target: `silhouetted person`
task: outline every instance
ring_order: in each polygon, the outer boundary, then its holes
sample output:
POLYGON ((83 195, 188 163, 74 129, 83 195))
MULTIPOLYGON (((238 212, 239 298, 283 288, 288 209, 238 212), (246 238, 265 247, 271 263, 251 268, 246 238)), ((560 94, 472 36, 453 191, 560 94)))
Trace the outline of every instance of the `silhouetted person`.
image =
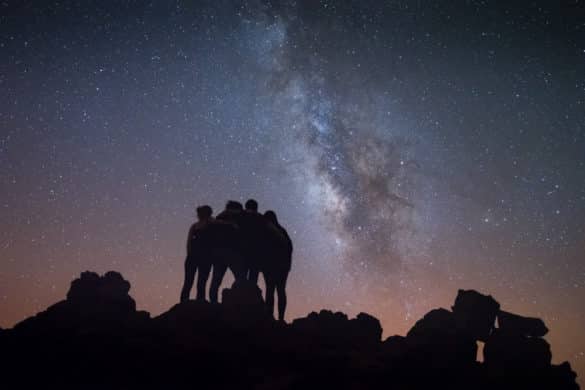
POLYGON ((226 205, 226 208, 224 208, 228 211, 236 212, 240 212, 244 210, 244 209, 241 203, 237 201, 229 200, 226 205))
POLYGON ((198 299, 204 299, 206 282, 212 266, 213 272, 209 295, 211 302, 217 302, 219 289, 224 276, 228 268, 233 272, 236 281, 250 281, 256 284, 259 272, 265 272, 266 265, 270 263, 280 264, 290 262, 289 245, 285 236, 261 214, 255 211, 258 202, 247 202, 249 207, 246 211, 240 202, 228 201, 225 210, 218 214, 215 220, 211 219, 193 234, 189 259, 186 263, 186 282, 182 299, 188 299, 188 292, 192 283, 195 268, 198 272, 198 299))
POLYGON ((285 228, 280 225, 278 221, 276 213, 272 210, 269 210, 264 213, 264 217, 278 229, 279 231, 286 239, 289 253, 292 254, 293 248, 293 246, 292 241, 285 228))
POLYGON ((286 282, 291 268, 293 247, 292 241, 285 228, 280 225, 275 212, 271 210, 265 212, 264 216, 279 233, 284 237, 286 245, 283 254, 280 250, 276 251, 283 256, 277 256, 269 261, 265 268, 264 273, 266 284, 266 289, 265 300, 268 309, 272 315, 274 308, 274 294, 276 289, 278 296, 278 319, 283 321, 287 303, 286 290, 286 282))
POLYGON ((254 199, 248 199, 245 203, 245 213, 242 218, 242 227, 244 230, 244 234, 247 235, 247 243, 252 246, 249 250, 251 257, 248 263, 249 267, 247 271, 247 279, 256 284, 257 283, 262 261, 262 256, 263 248, 259 247, 263 242, 265 234, 263 230, 264 226, 264 222, 258 212, 258 202, 254 199))
POLYGON ((205 254, 195 248, 200 249, 200 244, 197 240, 197 236, 201 234, 204 229, 214 220, 212 216, 213 211, 210 206, 204 204, 196 209, 198 221, 192 225, 189 231, 187 241, 187 254, 185 262, 185 275, 184 284, 181 292, 180 301, 184 302, 188 300, 194 281, 195 274, 199 270, 197 290, 197 300, 205 299, 205 286, 210 270, 211 264, 209 260, 205 258, 205 254))
MULTIPOLYGON (((257 201, 251 199, 246 202, 245 210, 241 203, 231 200, 227 202, 226 209, 217 216, 218 220, 235 224, 238 228, 238 232, 241 256, 240 261, 230 266, 237 280, 248 280, 257 283, 261 260, 265 251, 264 242, 266 238, 265 229, 265 220, 262 215, 257 212, 258 206, 257 201)), ((219 278, 223 270, 218 268, 217 280, 221 281, 219 278)))
POLYGON ((215 227, 213 234, 214 245, 219 253, 213 258, 213 271, 210 289, 210 302, 218 302, 219 289, 228 267, 231 269, 235 279, 239 280, 243 278, 244 269, 241 246, 242 244, 241 233, 237 223, 239 217, 244 209, 240 202, 230 200, 226 203, 225 210, 217 215, 215 227))
POLYGON ((258 212, 258 203, 257 201, 253 199, 250 199, 246 201, 245 206, 245 210, 248 211, 254 212, 258 212))

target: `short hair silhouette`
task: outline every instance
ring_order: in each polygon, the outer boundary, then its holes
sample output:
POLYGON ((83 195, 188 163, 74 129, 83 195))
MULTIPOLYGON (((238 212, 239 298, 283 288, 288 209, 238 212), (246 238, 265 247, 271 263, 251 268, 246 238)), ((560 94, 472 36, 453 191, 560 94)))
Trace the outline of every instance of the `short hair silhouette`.
POLYGON ((202 220, 207 219, 208 219, 212 216, 213 212, 212 208, 208 205, 204 205, 203 206, 199 206, 196 210, 198 219, 202 220))
POLYGON ((276 213, 272 210, 269 210, 265 212, 264 215, 272 224, 277 225, 278 225, 278 221, 276 213))
POLYGON ((258 203, 257 201, 253 199, 250 199, 246 201, 245 205, 245 209, 248 210, 254 211, 258 211, 258 203))
POLYGON ((226 205, 226 210, 242 211, 243 209, 243 207, 241 203, 237 201, 229 200, 226 205))

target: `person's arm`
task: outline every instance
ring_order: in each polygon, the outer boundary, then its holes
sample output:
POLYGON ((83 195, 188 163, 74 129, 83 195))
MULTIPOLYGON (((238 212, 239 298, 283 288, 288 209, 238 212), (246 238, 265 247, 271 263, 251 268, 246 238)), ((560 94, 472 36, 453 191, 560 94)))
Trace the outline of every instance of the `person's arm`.
POLYGON ((293 245, 292 240, 289 235, 287 231, 283 228, 283 232, 286 237, 289 247, 289 249, 292 256, 293 249, 293 245))
POLYGON ((191 252, 191 250, 192 244, 191 244, 194 233, 195 228, 195 224, 193 224, 189 230, 188 234, 187 245, 187 254, 188 256, 191 252))

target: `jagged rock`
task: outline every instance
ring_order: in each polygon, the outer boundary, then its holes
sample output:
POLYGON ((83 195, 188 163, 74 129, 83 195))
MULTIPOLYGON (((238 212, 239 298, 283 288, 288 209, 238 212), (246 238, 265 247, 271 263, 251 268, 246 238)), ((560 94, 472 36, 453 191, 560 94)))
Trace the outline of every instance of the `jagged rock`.
POLYGON ((130 283, 123 278, 118 272, 110 271, 101 277, 97 273, 86 271, 81 274, 79 278, 74 280, 67 295, 67 300, 72 303, 86 306, 89 309, 97 309, 104 306, 112 308, 115 307, 119 310, 131 312, 135 311, 136 307, 135 300, 128 295, 130 288, 130 283))
POLYGON ((559 365, 552 365, 550 370, 549 383, 551 384, 551 388, 555 387, 560 389, 575 390, 579 390, 579 387, 576 383, 576 379, 577 375, 572 369, 568 362, 564 362, 559 365))
MULTIPOLYGON (((272 328, 276 326, 274 322, 273 316, 268 309, 262 297, 262 292, 255 283, 245 282, 234 282, 231 288, 227 288, 222 291, 222 301, 221 306, 225 308, 223 313, 225 320, 233 329, 237 329, 246 332, 265 332, 265 335, 272 331, 272 328)), ((249 336, 253 338, 258 336, 249 336)))
POLYGON ((456 326, 455 319, 453 313, 445 309, 441 308, 432 310, 426 314, 423 318, 417 321, 407 334, 407 337, 412 337, 416 338, 421 337, 432 337, 444 333, 451 333, 456 326))
POLYGON ((166 339, 180 345, 184 345, 197 344, 201 347, 209 348, 219 340, 223 340, 227 331, 225 327, 231 325, 223 316, 220 305, 210 303, 203 301, 190 300, 175 305, 169 310, 154 318, 152 322, 154 328, 159 329, 166 339))
POLYGON ((219 311, 219 305, 210 303, 206 301, 196 300, 190 300, 175 305, 167 311, 152 319, 157 326, 166 327, 166 326, 183 327, 193 330, 193 328, 210 323, 218 323, 220 314, 219 311))
POLYGON ((499 303, 490 296, 484 295, 472 290, 459 290, 454 305, 452 309, 456 323, 458 328, 462 329, 466 329, 467 333, 472 336, 475 340, 486 341, 494 328, 495 320, 500 307, 499 303))
POLYGON ((320 343, 325 344, 343 344, 348 347, 367 347, 375 343, 380 343, 382 330, 379 322, 376 318, 364 313, 360 313, 355 319, 349 320, 346 314, 339 312, 334 312, 327 310, 321 310, 319 313, 313 312, 304 318, 295 319, 292 324, 292 329, 305 335, 312 337, 320 343))
POLYGON ((544 323, 541 319, 520 316, 515 314, 503 311, 498 312, 498 328, 510 334, 512 333, 524 336, 535 337, 542 337, 547 334, 548 330, 544 323))
POLYGON ((376 318, 366 313, 361 312, 363 313, 359 313, 355 319, 350 320, 350 324, 354 329, 352 333, 362 335, 362 342, 372 344, 380 342, 383 330, 381 326, 380 321, 376 318))
POLYGON ((416 322, 407 334, 406 343, 410 355, 415 355, 421 359, 426 361, 435 366, 440 365, 456 366, 473 364, 476 360, 477 350, 477 345, 473 337, 468 333, 466 328, 459 327, 455 316, 455 314, 445 309, 435 309, 426 314, 423 318, 416 322))
POLYGON ((433 310, 416 323, 405 338, 397 335, 380 342, 381 328, 378 319, 364 313, 351 320, 344 314, 324 310, 296 320, 290 325, 275 321, 267 311, 256 286, 236 285, 224 291, 222 305, 189 300, 152 319, 144 312, 136 312, 128 302, 129 285, 119 274, 109 273, 101 277, 92 273, 85 273, 73 283, 67 298, 11 329, 0 331, 0 363, 3 386, 23 388, 112 388, 137 389, 186 388, 298 389, 303 388, 368 389, 388 388, 420 390, 432 388, 466 389, 535 389, 576 390, 575 375, 568 364, 550 365, 550 351, 545 341, 499 330, 492 333, 484 350, 486 364, 475 361, 476 343, 466 323, 459 321, 456 314, 444 309, 433 310))
POLYGON ((552 356, 549 344, 544 339, 532 337, 527 337, 497 329, 491 334, 484 347, 484 358, 485 364, 491 368, 500 369, 532 369, 536 370, 548 367, 551 363, 552 356))
POLYGON ((315 312, 311 312, 307 317, 296 319, 292 322, 291 328, 300 333, 312 336, 321 343, 331 343, 339 340, 339 336, 343 337, 344 331, 349 328, 349 320, 346 314, 339 312, 334 312, 327 310, 321 310, 319 313, 315 312))
POLYGON ((222 291, 222 303, 227 306, 240 307, 253 310, 264 307, 264 301, 262 297, 262 292, 256 284, 244 281, 235 281, 231 287, 232 288, 227 288, 222 291))
POLYGON ((23 321, 15 326, 15 330, 24 332, 39 331, 49 331, 70 332, 74 329, 83 332, 91 332, 121 326, 127 326, 143 323, 150 318, 150 314, 143 311, 137 313, 135 301, 128 293, 130 289, 130 283, 123 278, 119 273, 111 271, 100 277, 96 272, 82 272, 79 278, 72 281, 70 289, 67 294, 67 299, 51 306, 45 311, 23 321))
POLYGON ((120 298, 124 299, 129 298, 128 293, 131 287, 129 282, 123 278, 121 274, 117 272, 112 271, 108 271, 102 278, 102 284, 100 293, 107 299, 115 300, 120 298))
POLYGON ((70 288, 67 294, 67 299, 72 302, 79 301, 86 301, 93 298, 98 295, 99 291, 100 282, 101 278, 96 272, 86 271, 81 273, 80 277, 72 281, 70 288))
POLYGON ((398 335, 393 335, 384 340, 382 344, 383 353, 386 358, 392 361, 400 359, 404 359, 407 355, 409 348, 408 342, 406 337, 398 335))

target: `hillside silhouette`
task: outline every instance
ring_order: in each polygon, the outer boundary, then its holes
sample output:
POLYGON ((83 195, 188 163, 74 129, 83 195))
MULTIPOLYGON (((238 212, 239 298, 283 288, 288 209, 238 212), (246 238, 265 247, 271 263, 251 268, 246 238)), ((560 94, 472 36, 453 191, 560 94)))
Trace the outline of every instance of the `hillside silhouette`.
POLYGON ((289 324, 276 320, 267 312, 260 290, 253 282, 240 281, 221 292, 222 303, 186 300, 153 319, 148 312, 136 310, 135 300, 129 295, 130 285, 119 273, 111 271, 102 276, 92 272, 85 272, 72 282, 66 299, 8 329, 0 330, 0 382, 20 388, 151 389, 518 389, 577 389, 576 376, 567 362, 557 365, 551 364, 550 346, 542 337, 548 330, 540 319, 523 317, 500 310, 500 306, 493 298, 471 290, 459 290, 451 311, 443 308, 433 310, 420 319, 405 336, 392 336, 383 341, 379 320, 363 312, 351 320, 343 313, 324 310, 294 320, 289 324), (476 361, 477 341, 485 342, 483 363, 476 361))

